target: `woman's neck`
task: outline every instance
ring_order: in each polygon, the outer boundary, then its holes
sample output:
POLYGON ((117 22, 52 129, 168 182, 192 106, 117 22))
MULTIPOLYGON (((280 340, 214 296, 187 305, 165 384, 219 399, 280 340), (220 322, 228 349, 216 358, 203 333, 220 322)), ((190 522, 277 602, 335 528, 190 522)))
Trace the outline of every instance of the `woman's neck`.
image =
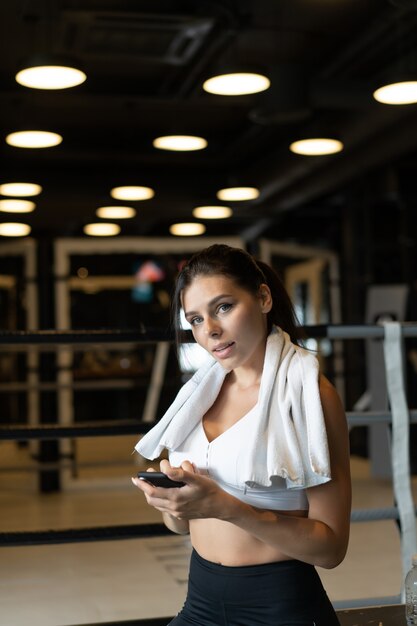
POLYGON ((226 382, 230 387, 234 387, 241 391, 245 391, 251 389, 255 387, 259 387, 261 380, 262 372, 254 369, 244 369, 242 372, 242 368, 239 368, 230 372, 226 377, 226 382))

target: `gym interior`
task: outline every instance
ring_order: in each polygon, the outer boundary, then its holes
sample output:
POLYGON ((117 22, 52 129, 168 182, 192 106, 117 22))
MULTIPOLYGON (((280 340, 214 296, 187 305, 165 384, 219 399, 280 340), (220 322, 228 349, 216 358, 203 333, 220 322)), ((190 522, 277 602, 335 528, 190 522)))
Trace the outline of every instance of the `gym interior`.
POLYGON ((129 0, 5 0, 0 8, 3 26, 0 92, 2 107, 0 206, 0 624, 6 626, 164 626, 181 609, 185 597, 191 548, 188 537, 169 533, 161 517, 132 486, 131 478, 140 470, 158 466, 134 453, 135 442, 161 418, 181 386, 201 364, 201 350, 191 339, 177 354, 171 323, 171 294, 178 271, 193 253, 216 242, 241 247, 272 266, 281 276, 306 335, 306 347, 317 354, 321 370, 337 389, 345 407, 349 428, 353 498, 350 542, 346 558, 334 571, 317 568, 342 626, 405 625, 404 582, 417 546, 414 505, 417 497, 417 287, 415 171, 417 155, 417 97, 396 103, 378 100, 377 84, 415 82, 417 10, 411 0, 339 0, 334 4, 319 0, 230 0, 133 2, 129 0), (30 86, 18 82, 18 69, 32 65, 75 64, 86 73, 75 87, 30 86), (232 69, 266 76, 268 87, 235 94, 206 91, 205 80, 232 69), (58 144, 35 148, 19 145, 11 135, 26 130, 58 133, 58 144), (329 152, 297 154, 293 142, 322 137, 334 142, 329 152), (204 137, 203 147, 158 148, 157 137, 204 137), (220 193, 244 188, 253 195, 234 199, 220 193), (16 183, 34 184, 32 191, 18 190, 16 183), (173 227, 192 227, 191 235, 173 227))

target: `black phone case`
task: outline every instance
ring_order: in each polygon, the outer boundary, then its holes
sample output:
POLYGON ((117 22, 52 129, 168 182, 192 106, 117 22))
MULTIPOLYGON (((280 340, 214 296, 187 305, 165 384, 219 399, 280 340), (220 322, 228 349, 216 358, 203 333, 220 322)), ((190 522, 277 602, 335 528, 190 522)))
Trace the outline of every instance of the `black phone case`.
POLYGON ((138 478, 142 479, 158 487, 169 488, 177 488, 181 487, 185 485, 185 483, 181 481, 176 481, 172 480, 162 472, 148 472, 138 472, 138 478))

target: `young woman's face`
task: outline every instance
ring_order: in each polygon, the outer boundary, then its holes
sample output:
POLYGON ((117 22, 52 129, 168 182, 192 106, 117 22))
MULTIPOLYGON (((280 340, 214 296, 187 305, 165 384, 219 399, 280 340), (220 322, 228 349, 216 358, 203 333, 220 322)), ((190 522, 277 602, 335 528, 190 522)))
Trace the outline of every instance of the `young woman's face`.
POLYGON ((182 292, 182 303, 186 319, 191 325, 195 340, 228 370, 244 366, 251 366, 263 361, 267 331, 267 322, 266 315, 272 305, 271 293, 267 285, 261 285, 259 293, 255 295, 238 286, 233 279, 222 275, 202 276, 196 277, 191 284, 182 292))

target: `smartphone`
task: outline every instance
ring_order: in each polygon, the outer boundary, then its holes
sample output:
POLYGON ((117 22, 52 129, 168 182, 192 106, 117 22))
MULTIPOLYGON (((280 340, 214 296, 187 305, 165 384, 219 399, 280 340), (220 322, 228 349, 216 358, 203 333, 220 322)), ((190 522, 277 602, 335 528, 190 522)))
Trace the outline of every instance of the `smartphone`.
POLYGON ((144 471, 142 472, 138 472, 137 476, 142 480, 146 481, 157 487, 170 488, 178 488, 184 486, 185 484, 184 482, 171 480, 167 475, 161 472, 148 472, 144 471))

